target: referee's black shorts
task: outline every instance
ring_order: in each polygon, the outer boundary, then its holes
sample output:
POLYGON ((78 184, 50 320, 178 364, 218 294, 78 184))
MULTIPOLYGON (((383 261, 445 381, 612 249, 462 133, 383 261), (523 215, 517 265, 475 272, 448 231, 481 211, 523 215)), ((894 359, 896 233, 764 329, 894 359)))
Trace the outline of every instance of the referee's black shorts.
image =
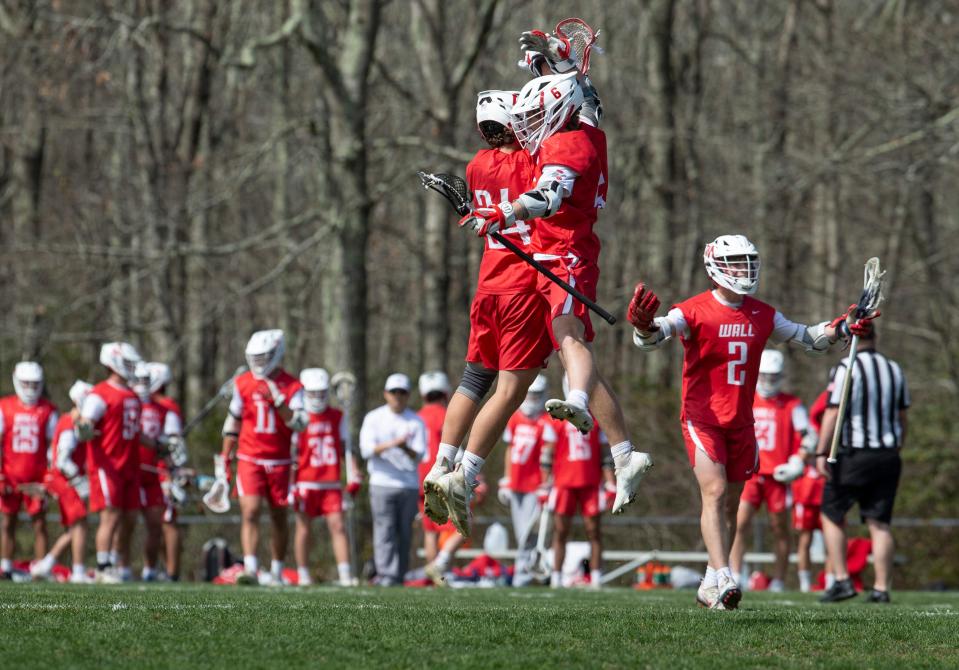
POLYGON ((835 524, 843 524, 846 513, 858 502, 862 520, 871 519, 890 524, 901 471, 901 459, 897 448, 864 449, 842 449, 836 464, 831 465, 831 479, 826 482, 823 494, 821 512, 835 524))

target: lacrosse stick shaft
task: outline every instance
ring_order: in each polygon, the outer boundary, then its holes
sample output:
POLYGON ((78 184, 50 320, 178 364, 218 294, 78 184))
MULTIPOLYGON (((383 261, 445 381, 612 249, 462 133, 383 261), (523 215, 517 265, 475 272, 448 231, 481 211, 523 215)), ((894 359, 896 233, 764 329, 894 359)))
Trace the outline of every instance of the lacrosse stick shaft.
POLYGON ((214 409, 222 398, 222 394, 218 394, 210 399, 184 426, 181 432, 181 436, 185 438, 188 434, 191 431, 214 409))
POLYGON ((541 263, 525 252, 514 243, 498 232, 490 234, 496 241, 504 246, 568 293, 611 325, 616 324, 616 318, 596 303, 553 273, 541 263))
POLYGON ((827 461, 830 463, 836 463, 842 431, 842 427, 847 408, 852 385, 853 367, 855 361, 859 337, 854 334, 851 339, 849 356, 847 362, 847 369, 843 381, 841 392, 840 402, 837 413, 835 426, 832 437, 830 451, 827 461))

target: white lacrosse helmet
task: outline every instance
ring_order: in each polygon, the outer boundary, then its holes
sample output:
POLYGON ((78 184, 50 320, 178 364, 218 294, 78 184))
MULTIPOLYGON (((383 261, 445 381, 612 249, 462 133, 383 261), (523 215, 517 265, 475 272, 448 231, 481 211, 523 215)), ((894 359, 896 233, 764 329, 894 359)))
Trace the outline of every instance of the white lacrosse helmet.
POLYGON ((524 86, 511 110, 513 130, 519 144, 531 154, 535 154, 546 139, 565 126, 584 102, 584 96, 574 71, 566 74, 544 76, 533 79, 524 86))
POLYGON ((441 371, 432 371, 421 374, 418 380, 418 387, 421 398, 425 398, 429 393, 439 392, 449 396, 451 392, 450 383, 446 374, 441 371))
POLYGON ((757 290, 761 265, 758 250, 744 235, 722 235, 706 245, 704 253, 704 263, 708 276, 718 285, 728 289, 739 295, 751 295, 757 290))
POLYGON ((256 378, 266 378, 274 371, 282 359, 285 349, 285 343, 283 331, 279 329, 273 329, 254 332, 245 348, 245 355, 248 367, 256 378))
POLYGON ((16 395, 24 405, 33 405, 37 403, 42 393, 44 380, 42 367, 36 362, 25 361, 16 364, 12 378, 16 395))
POLYGON ((785 361, 783 353, 774 349, 767 349, 762 352, 757 383, 757 391, 763 398, 772 398, 780 393, 784 380, 784 367, 785 361))
POLYGON ((140 361, 135 365, 134 372, 134 379, 132 383, 132 388, 142 403, 149 402, 151 393, 150 390, 150 369, 148 363, 140 361))
POLYGON ((308 412, 318 414, 324 412, 328 405, 328 393, 330 386, 330 376, 324 368, 308 368, 301 371, 299 379, 304 388, 304 406, 308 412))
POLYGON ((537 375, 528 389, 527 394, 519 409, 526 417, 533 418, 540 415, 544 410, 544 398, 548 385, 548 379, 543 375, 537 375))
POLYGON ((132 383, 135 377, 136 364, 142 360, 140 355, 131 344, 124 342, 110 342, 102 345, 99 358, 100 363, 127 381, 132 383))
POLYGON ((92 391, 93 387, 92 385, 82 380, 76 380, 69 390, 68 394, 72 402, 77 409, 81 408, 87 396, 92 391))
POLYGON ((158 362, 151 362, 147 364, 149 369, 149 389, 151 393, 155 393, 170 383, 172 379, 170 367, 166 364, 158 362))
POLYGON ((511 109, 518 98, 519 92, 515 91, 488 90, 477 93, 476 120, 478 125, 486 121, 492 121, 509 128, 512 121, 511 109))

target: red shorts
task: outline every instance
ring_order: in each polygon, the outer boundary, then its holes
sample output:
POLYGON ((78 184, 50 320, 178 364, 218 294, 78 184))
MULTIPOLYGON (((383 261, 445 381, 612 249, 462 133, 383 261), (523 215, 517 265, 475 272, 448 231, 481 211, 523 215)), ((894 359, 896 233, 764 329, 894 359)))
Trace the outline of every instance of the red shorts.
POLYGON ((694 424, 688 419, 681 424, 691 468, 695 466, 696 451, 704 452, 711 461, 725 465, 728 482, 746 482, 758 468, 759 456, 754 426, 750 425, 739 428, 728 429, 704 424, 694 424))
POLYGON ((139 471, 121 472, 114 469, 106 464, 101 464, 89 473, 90 492, 89 505, 90 512, 99 512, 108 507, 123 510, 136 510, 141 508, 139 471))
POLYGON ((141 507, 145 509, 152 507, 162 507, 166 505, 166 501, 158 474, 141 470, 140 479, 140 491, 141 507))
POLYGON ((800 531, 813 531, 822 528, 821 523, 821 507, 818 505, 808 505, 801 503, 795 503, 793 507, 793 528, 800 531))
POLYGON ((48 472, 44 479, 44 484, 48 492, 57 500, 60 511, 61 524, 64 528, 68 528, 78 521, 86 517, 86 506, 83 500, 65 477, 60 472, 48 472))
POLYGON ((821 476, 815 468, 811 466, 807 466, 805 474, 792 482, 792 492, 794 501, 809 506, 814 506, 818 508, 821 504, 823 492, 825 484, 825 478, 821 476))
POLYGON ((452 521, 448 521, 444 524, 437 524, 430 519, 425 513, 425 503, 424 498, 420 497, 419 502, 419 509, 422 521, 423 531, 427 532, 443 534, 447 532, 452 528, 455 532, 455 527, 452 521))
POLYGON ((37 498, 32 497, 21 491, 16 490, 18 485, 30 483, 39 482, 39 479, 27 479, 19 480, 9 476, 6 477, 6 483, 13 491, 8 494, 0 496, 0 512, 10 515, 18 513, 22 506, 31 517, 41 514, 46 508, 46 501, 44 496, 37 498))
POLYGON ((584 517, 598 516, 604 505, 600 498, 603 494, 601 485, 595 485, 574 488, 556 487, 551 490, 548 505, 551 510, 557 514, 565 516, 574 516, 579 509, 584 517))
POLYGON ((553 348, 542 326, 548 317, 548 306, 538 292, 502 295, 481 293, 475 294, 470 313, 470 333, 466 358, 468 362, 478 363, 491 370, 522 370, 544 367, 553 348))
POLYGON ((343 507, 343 494, 341 489, 310 489, 298 484, 296 494, 295 511, 306 515, 311 518, 341 512, 343 507))
POLYGON ((254 462, 241 459, 237 463, 236 490, 238 496, 259 496, 268 498, 269 505, 274 508, 283 508, 288 506, 287 502, 289 493, 291 469, 291 463, 282 461, 270 461, 258 460, 254 462))
MULTIPOLYGON (((584 338, 587 343, 593 341, 595 334, 591 321, 589 309, 565 290, 543 275, 539 275, 538 289, 548 302, 550 312, 548 332, 554 348, 558 351, 559 347, 552 330, 552 320, 561 315, 572 314, 584 324, 584 338)), ((546 262, 547 268, 591 300, 595 301, 600 269, 595 264, 581 261, 577 264, 570 267, 563 261, 546 262)))
POLYGON ((776 481, 771 475, 756 475, 747 481, 741 495, 741 501, 747 502, 753 507, 757 509, 765 502, 769 512, 773 514, 779 514, 787 508, 787 485, 776 481))

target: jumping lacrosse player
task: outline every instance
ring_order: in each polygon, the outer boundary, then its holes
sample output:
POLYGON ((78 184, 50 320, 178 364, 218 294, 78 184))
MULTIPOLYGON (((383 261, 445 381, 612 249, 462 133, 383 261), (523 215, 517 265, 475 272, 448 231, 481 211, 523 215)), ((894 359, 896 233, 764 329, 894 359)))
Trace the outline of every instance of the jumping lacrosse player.
POLYGON ((767 508, 774 539, 775 564, 769 590, 775 592, 783 591, 789 552, 789 512, 787 506, 787 495, 789 484, 801 476, 805 468, 805 461, 801 453, 802 449, 813 453, 818 442, 818 435, 810 425, 808 413, 800 398, 783 392, 785 359, 781 351, 767 348, 761 355, 758 379, 753 407, 754 424, 759 456, 759 470, 745 484, 740 500, 735 537, 730 550, 730 566, 733 573, 748 581, 748 576, 742 572, 746 536, 754 516, 764 503, 767 508))
POLYGON ((95 385, 84 401, 75 428, 77 440, 88 443, 88 472, 90 480, 89 512, 99 513, 99 523, 95 537, 97 570, 95 579, 99 583, 116 583, 120 580, 110 569, 113 563, 111 552, 115 539, 119 538, 117 555, 122 562, 118 567, 129 570, 127 561, 129 533, 121 532, 121 527, 133 528, 140 506, 139 446, 140 442, 140 402, 130 386, 135 381, 135 368, 142 358, 133 346, 122 342, 109 342, 101 347, 99 360, 106 370, 107 379, 95 385))
POLYGON ((235 378, 235 388, 224 425, 221 455, 228 471, 235 449, 237 454, 236 491, 240 501, 241 515, 241 542, 244 555, 244 573, 236 583, 257 584, 259 567, 257 553, 261 501, 265 499, 270 509, 272 525, 270 583, 281 584, 288 536, 287 512, 291 481, 291 446, 293 433, 302 431, 307 426, 307 416, 303 409, 302 384, 280 366, 285 349, 283 330, 274 329, 254 332, 246 347, 245 354, 249 370, 235 378))
POLYGON ((20 508, 24 507, 31 518, 34 534, 34 552, 36 560, 42 559, 47 554, 47 531, 45 517, 45 498, 41 490, 28 493, 23 489, 31 486, 40 487, 47 467, 48 448, 53 439, 58 418, 56 407, 43 396, 43 369, 36 362, 20 362, 15 367, 13 378, 15 394, 0 398, 0 437, 2 444, 0 451, 0 513, 2 517, 2 529, 0 557, 0 577, 7 579, 11 578, 17 519, 20 508))
POLYGON ((863 330, 865 324, 879 313, 857 320, 846 313, 829 322, 807 326, 790 321, 776 309, 751 297, 759 284, 760 258, 754 245, 743 235, 723 235, 706 245, 704 256, 705 269, 714 287, 671 308, 665 317, 654 317, 660 301, 643 283, 637 285, 626 316, 634 328, 634 342, 642 351, 654 350, 676 336, 681 337, 685 353, 684 359, 681 420, 689 460, 700 487, 702 502, 701 528, 709 559, 705 577, 697 593, 697 603, 713 609, 735 609, 743 595, 729 567, 729 548, 735 534, 738 505, 743 486, 760 465, 752 409, 762 353, 768 341, 778 343, 795 342, 811 354, 824 354, 832 343, 863 330))
MULTIPOLYGON (((307 417, 307 426, 293 437, 297 452, 297 466, 293 493, 296 516, 294 551, 298 573, 298 585, 303 586, 312 584, 309 562, 312 520, 320 516, 325 517, 337 566, 338 579, 340 586, 351 586, 353 582, 349 552, 349 544, 344 522, 344 498, 341 484, 345 470, 347 482, 359 482, 358 468, 350 446, 349 424, 342 411, 329 405, 330 376, 325 369, 309 368, 301 371, 300 382, 303 386, 303 402, 307 417)), ((355 490, 348 490, 351 501, 355 490)))
POLYGON ((543 409, 548 382, 545 376, 538 375, 528 390, 525 400, 509 420, 503 438, 507 446, 505 453, 504 477, 500 480, 497 495, 501 503, 509 507, 516 541, 517 551, 512 586, 525 586, 532 581, 531 569, 536 566, 531 565, 532 554, 536 541, 534 529, 540 517, 544 486, 540 461, 544 451, 552 452, 557 440, 556 431, 552 420, 543 409))
POLYGON ((60 512, 60 521, 65 531, 56 541, 48 553, 39 561, 31 566, 31 577, 47 578, 60 555, 69 545, 71 549, 72 561, 71 583, 88 583, 84 565, 87 528, 87 513, 85 501, 89 494, 89 484, 86 475, 87 443, 77 441, 74 430, 84 399, 94 386, 78 379, 69 389, 69 396, 75 407, 60 417, 56 425, 51 445, 51 466, 45 475, 43 481, 46 491, 57 501, 60 512))

